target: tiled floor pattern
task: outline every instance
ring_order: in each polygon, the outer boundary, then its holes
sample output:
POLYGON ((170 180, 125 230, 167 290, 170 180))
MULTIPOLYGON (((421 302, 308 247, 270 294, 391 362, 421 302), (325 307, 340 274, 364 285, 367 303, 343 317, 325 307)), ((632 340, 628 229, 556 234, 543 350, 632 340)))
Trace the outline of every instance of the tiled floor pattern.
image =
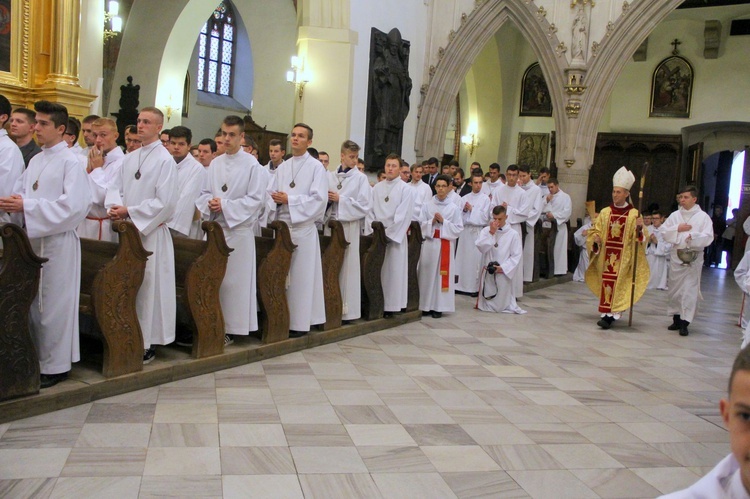
POLYGON ((285 356, 152 388, 0 426, 0 497, 308 497, 384 497, 388 498, 495 497, 583 498, 653 497, 691 484, 728 452, 727 435, 718 416, 717 402, 725 393, 728 370, 740 344, 740 329, 735 326, 740 306, 739 292, 726 271, 706 270, 701 314, 687 339, 667 330, 666 292, 649 291, 636 308, 634 327, 618 324, 609 332, 596 327, 595 301, 583 284, 570 283, 527 294, 520 303, 530 312, 524 316, 482 313, 472 310, 472 299, 458 296, 456 313, 285 356))

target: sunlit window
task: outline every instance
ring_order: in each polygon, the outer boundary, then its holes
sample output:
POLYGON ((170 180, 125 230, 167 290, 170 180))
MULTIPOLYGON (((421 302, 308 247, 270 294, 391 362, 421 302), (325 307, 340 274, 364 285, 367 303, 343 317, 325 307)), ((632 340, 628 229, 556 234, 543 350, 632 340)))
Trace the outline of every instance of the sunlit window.
POLYGON ((199 41, 197 85, 198 90, 225 96, 231 96, 235 45, 235 36, 236 32, 235 15, 230 2, 226 0, 219 4, 201 30, 199 37, 199 41))

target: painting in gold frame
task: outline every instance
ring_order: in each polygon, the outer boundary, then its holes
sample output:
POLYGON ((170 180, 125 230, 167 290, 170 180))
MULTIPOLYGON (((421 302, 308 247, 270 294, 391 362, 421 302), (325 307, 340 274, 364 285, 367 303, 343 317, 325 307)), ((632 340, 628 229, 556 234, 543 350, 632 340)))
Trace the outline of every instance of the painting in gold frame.
POLYGON ((516 164, 528 166, 533 174, 537 174, 541 168, 547 165, 547 161, 549 146, 549 134, 543 133, 533 133, 519 132, 516 164))
POLYGON ((0 0, 0 89, 11 87, 26 87, 29 80, 30 12, 30 2, 22 0, 0 0))

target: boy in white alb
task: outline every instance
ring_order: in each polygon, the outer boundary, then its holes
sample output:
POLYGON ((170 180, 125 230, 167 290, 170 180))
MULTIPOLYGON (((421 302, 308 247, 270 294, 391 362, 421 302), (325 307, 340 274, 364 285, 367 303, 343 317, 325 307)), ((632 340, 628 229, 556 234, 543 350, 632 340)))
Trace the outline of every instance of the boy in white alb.
POLYGON ((651 274, 647 289, 652 289, 667 290, 668 268, 668 262, 671 248, 671 244, 665 241, 661 229, 663 219, 657 211, 651 215, 652 224, 649 227, 649 242, 646 249, 646 255, 649 265, 651 274))
POLYGON ((456 286, 456 293, 476 296, 479 289, 479 278, 481 263, 481 253, 476 246, 476 241, 479 234, 489 221, 490 215, 490 202, 489 197, 481 192, 483 181, 482 175, 478 172, 470 178, 472 191, 463 197, 462 215, 463 229, 458 239, 456 254, 456 272, 458 279, 456 286))

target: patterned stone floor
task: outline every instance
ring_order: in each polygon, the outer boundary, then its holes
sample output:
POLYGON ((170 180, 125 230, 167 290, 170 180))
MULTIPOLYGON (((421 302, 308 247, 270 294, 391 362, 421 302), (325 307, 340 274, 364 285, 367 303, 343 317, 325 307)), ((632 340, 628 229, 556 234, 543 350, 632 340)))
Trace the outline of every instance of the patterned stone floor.
POLYGON ((570 283, 528 293, 520 304, 530 312, 523 316, 476 312, 469 297, 457 297, 457 313, 437 320, 431 318, 354 339, 124 395, 0 426, 0 497, 299 497, 502 497, 577 498, 653 497, 691 484, 728 453, 728 439, 718 414, 718 400, 725 394, 728 371, 742 336, 736 324, 741 295, 727 271, 705 270, 702 309, 687 339, 667 330, 666 292, 649 291, 637 306, 633 328, 618 323, 610 332, 597 329, 596 301, 582 283, 570 283))

